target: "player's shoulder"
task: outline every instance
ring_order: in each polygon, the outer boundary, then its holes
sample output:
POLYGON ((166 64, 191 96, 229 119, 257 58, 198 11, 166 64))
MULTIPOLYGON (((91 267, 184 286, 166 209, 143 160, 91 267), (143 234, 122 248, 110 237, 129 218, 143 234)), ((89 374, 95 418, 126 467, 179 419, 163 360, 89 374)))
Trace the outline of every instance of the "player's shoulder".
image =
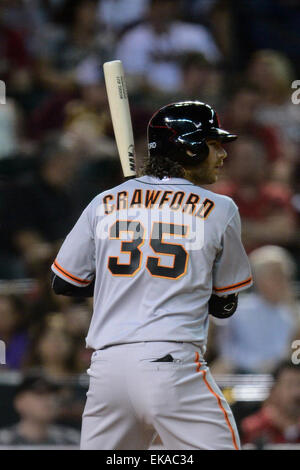
POLYGON ((214 205, 214 209, 212 213, 213 219, 217 223, 225 228, 230 224, 240 224, 240 217, 238 208, 236 204, 231 197, 208 190, 204 190, 204 197, 209 199, 213 201, 214 205))
POLYGON ((229 196, 215 192, 206 188, 207 187, 200 187, 202 191, 206 192, 208 194, 210 198, 214 198, 215 200, 222 201, 227 204, 230 205, 235 204, 232 198, 229 196))
POLYGON ((223 211, 227 209, 229 213, 233 214, 238 211, 238 207, 237 206, 231 197, 218 193, 212 191, 201 187, 201 191, 203 196, 211 200, 215 203, 215 206, 220 208, 220 210, 224 210, 223 211))

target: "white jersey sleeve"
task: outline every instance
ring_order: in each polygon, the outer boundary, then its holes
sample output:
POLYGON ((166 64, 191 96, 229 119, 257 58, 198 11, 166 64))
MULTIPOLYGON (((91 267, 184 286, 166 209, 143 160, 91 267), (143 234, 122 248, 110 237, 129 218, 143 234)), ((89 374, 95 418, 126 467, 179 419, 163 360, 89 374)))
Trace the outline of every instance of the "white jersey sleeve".
POLYGON ((248 288, 252 285, 252 280, 251 271, 248 259, 241 240, 241 223, 238 208, 232 202, 234 211, 227 224, 222 239, 222 247, 215 260, 213 272, 213 293, 222 296, 238 292, 248 288))
POLYGON ((93 280, 95 272, 95 246, 90 219, 90 214, 89 214, 91 205, 89 205, 82 213, 77 222, 66 238, 52 266, 53 272, 63 279, 72 284, 81 287, 85 287, 93 280))

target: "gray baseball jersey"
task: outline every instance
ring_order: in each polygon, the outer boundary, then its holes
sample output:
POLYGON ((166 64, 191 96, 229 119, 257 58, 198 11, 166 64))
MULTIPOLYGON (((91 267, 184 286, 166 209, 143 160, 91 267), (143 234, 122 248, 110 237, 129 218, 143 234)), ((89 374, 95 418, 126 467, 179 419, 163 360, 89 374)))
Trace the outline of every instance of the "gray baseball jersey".
POLYGON ((112 345, 129 343, 174 341, 192 343, 205 350, 208 327, 208 301, 212 293, 223 295, 239 292, 249 287, 252 281, 248 259, 241 242, 240 219, 237 206, 230 198, 214 193, 180 178, 167 178, 160 180, 150 176, 143 176, 126 182, 95 197, 86 208, 65 240, 52 267, 53 272, 75 286, 87 286, 95 277, 94 310, 87 338, 87 346, 97 350, 112 345))

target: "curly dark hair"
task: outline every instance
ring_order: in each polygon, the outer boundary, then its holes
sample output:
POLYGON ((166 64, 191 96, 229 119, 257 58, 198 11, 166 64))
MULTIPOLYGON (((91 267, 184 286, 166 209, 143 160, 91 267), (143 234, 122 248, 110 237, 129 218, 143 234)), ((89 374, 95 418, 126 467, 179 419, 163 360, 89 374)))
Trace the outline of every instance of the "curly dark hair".
POLYGON ((165 177, 184 178, 185 172, 183 166, 178 163, 174 162, 167 157, 155 156, 151 156, 151 159, 148 155, 144 161, 143 165, 139 172, 140 176, 148 175, 153 176, 157 178, 162 179, 165 177))

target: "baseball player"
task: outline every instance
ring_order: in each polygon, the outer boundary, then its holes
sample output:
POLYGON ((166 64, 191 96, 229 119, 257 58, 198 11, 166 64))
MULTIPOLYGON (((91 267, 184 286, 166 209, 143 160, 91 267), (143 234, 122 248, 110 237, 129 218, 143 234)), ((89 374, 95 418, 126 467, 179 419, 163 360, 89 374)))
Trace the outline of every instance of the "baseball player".
POLYGON ((94 350, 89 370, 90 382, 82 424, 81 449, 147 449, 157 432, 166 449, 240 449, 238 433, 231 410, 211 375, 204 358, 210 314, 220 318, 230 317, 237 309, 238 293, 252 285, 250 268, 240 237, 240 220, 237 206, 230 198, 210 192, 201 186, 215 182, 227 154, 222 145, 237 138, 221 128, 216 113, 209 105, 194 100, 167 105, 154 114, 148 125, 148 158, 140 176, 96 196, 83 212, 76 224, 65 240, 52 266, 54 291, 58 294, 76 296, 94 296, 94 310, 86 342, 94 350))

